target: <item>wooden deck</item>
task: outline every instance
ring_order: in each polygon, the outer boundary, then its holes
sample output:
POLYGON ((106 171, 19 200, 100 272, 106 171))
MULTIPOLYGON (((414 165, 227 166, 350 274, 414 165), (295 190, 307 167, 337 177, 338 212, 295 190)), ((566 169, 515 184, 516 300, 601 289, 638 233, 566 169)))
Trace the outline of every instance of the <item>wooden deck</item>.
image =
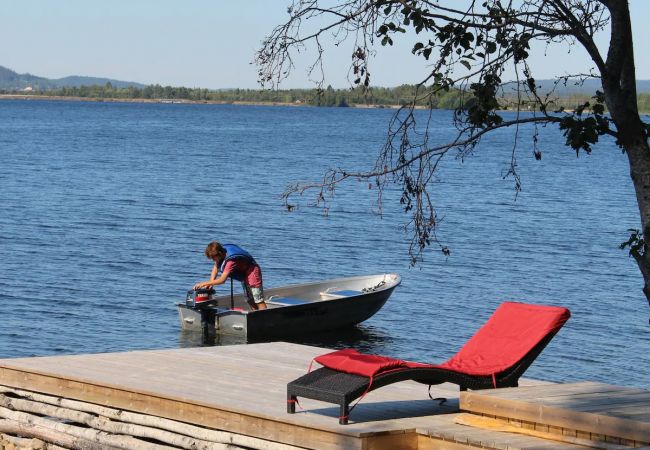
MULTIPOLYGON (((428 398, 427 386, 412 382, 398 383, 369 393, 352 413, 347 427, 338 424, 338 406, 305 399, 300 400, 301 409, 294 415, 286 414, 286 383, 305 373, 312 358, 328 350, 320 348, 277 342, 261 344, 97 354, 7 359, 0 359, 0 385, 8 386, 157 416, 300 447, 323 449, 403 449, 465 448, 469 445, 508 449, 556 448, 571 449, 584 447, 518 434, 490 431, 458 424, 459 396, 458 386, 447 384, 431 387, 432 397, 445 397, 449 400, 442 406, 428 398)), ((623 435, 627 444, 644 441, 650 422, 650 397, 647 391, 620 392, 621 403, 600 402, 593 397, 589 402, 573 403, 559 395, 539 396, 565 385, 522 380, 536 399, 545 398, 547 407, 564 411, 558 418, 576 413, 579 418, 586 408, 601 404, 603 409, 588 414, 612 416, 635 429, 641 424, 642 432, 623 435), (634 400, 634 395, 642 395, 642 400, 634 400)), ((513 410, 512 403, 497 404, 506 400, 529 404, 523 396, 517 397, 518 388, 505 390, 463 393, 460 402, 462 408, 501 418, 516 416, 517 420, 535 422, 540 416, 518 415, 529 410, 518 406, 513 410)))
POLYGON ((560 433, 570 433, 578 437, 621 442, 630 445, 650 443, 650 391, 591 382, 582 382, 558 385, 525 387, 476 392, 462 392, 460 398, 461 409, 477 414, 500 417, 512 422, 532 424, 538 429, 555 429, 560 433))

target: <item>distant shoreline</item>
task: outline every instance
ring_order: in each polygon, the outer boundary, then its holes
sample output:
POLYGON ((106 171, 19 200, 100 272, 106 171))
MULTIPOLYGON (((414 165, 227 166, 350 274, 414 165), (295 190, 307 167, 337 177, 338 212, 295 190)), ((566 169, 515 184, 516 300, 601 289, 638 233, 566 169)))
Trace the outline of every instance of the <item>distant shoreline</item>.
MULTIPOLYGON (((47 100, 62 101, 85 102, 137 103, 151 103, 174 104, 205 104, 228 105, 266 106, 319 107, 302 102, 295 103, 285 102, 238 101, 206 100, 172 99, 118 98, 85 97, 63 96, 31 95, 11 94, 0 94, 0 100, 47 100)), ((346 106, 351 108, 374 109, 398 109, 401 105, 381 105, 359 104, 353 104, 346 106)), ((424 107, 417 106, 416 109, 424 109, 424 107)))
MULTIPOLYGON (((157 99, 135 98, 120 98, 65 96, 32 95, 10 94, 0 94, 0 101, 5 100, 46 100, 59 101, 82 102, 134 103, 185 104, 202 104, 225 105, 256 106, 275 106, 298 107, 327 107, 344 108, 369 109, 398 109, 402 107, 401 105, 380 104, 349 104, 346 106, 320 106, 302 102, 277 102, 251 101, 201 100, 179 99, 157 99)), ((413 109, 430 109, 424 106, 417 105, 413 109)), ((646 111, 640 110, 639 113, 643 115, 650 114, 650 111, 646 111)), ((574 109, 565 109, 564 112, 571 113, 574 109)), ((501 112, 514 111, 509 109, 502 109, 501 112)))

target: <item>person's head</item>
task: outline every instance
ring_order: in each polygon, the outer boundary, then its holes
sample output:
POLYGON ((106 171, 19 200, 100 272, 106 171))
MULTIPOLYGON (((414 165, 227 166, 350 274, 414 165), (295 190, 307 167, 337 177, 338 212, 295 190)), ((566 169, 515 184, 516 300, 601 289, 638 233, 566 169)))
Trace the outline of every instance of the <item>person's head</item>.
POLYGON ((220 243, 216 241, 211 241, 207 246, 204 252, 207 258, 212 260, 216 263, 222 261, 226 254, 226 251, 220 243))

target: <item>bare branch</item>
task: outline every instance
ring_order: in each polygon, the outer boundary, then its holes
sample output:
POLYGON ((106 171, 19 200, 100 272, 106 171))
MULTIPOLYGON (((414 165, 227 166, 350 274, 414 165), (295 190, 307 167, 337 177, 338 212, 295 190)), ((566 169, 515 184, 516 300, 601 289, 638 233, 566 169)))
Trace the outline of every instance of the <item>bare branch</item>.
POLYGON ((602 74, 605 65, 593 41, 594 34, 604 28, 609 18, 597 0, 523 0, 514 7, 513 2, 489 1, 470 1, 466 8, 460 9, 425 0, 347 0, 329 7, 320 7, 318 1, 297 0, 290 9, 290 20, 273 31, 258 54, 261 82, 280 82, 293 67, 290 51, 300 51, 307 42, 314 42, 317 52, 310 74, 318 68, 320 76, 316 83, 321 85, 324 78, 322 38, 327 34, 339 45, 350 38, 352 60, 348 74, 352 84, 367 88, 370 84, 370 62, 377 44, 390 45, 410 28, 422 40, 414 45, 412 53, 430 65, 428 73, 417 85, 413 97, 391 117, 385 142, 371 171, 329 169, 319 182, 290 185, 282 196, 288 209, 293 209, 288 200, 295 194, 302 195, 311 189, 316 192, 315 205, 323 205, 339 185, 349 179, 372 180, 377 187, 377 200, 381 212, 384 189, 389 182, 398 184, 402 190, 400 202, 409 219, 404 228, 411 235, 410 253, 413 264, 422 258, 423 249, 436 242, 446 255, 450 251, 436 238, 436 228, 439 222, 431 189, 441 162, 452 149, 460 159, 472 153, 483 136, 496 130, 511 127, 516 127, 507 176, 514 177, 516 193, 522 188, 517 170, 517 151, 520 145, 519 126, 534 125, 533 154, 538 159, 542 157, 537 148, 537 126, 553 123, 560 125, 574 149, 589 151, 593 138, 571 134, 570 126, 596 127, 598 135, 608 134, 616 136, 618 131, 609 128, 611 120, 602 114, 601 105, 596 105, 591 117, 583 120, 581 116, 590 104, 578 105, 576 114, 554 111, 554 91, 564 78, 558 79, 551 91, 543 95, 538 92, 527 60, 531 41, 550 43, 577 41, 585 47, 602 74), (423 120, 414 110, 423 103, 434 105, 443 94, 456 91, 458 102, 453 118, 457 133, 450 142, 440 143, 430 135, 431 113, 423 120), (516 79, 513 85, 516 95, 508 97, 501 79, 507 67, 513 67, 516 79), (506 121, 499 111, 509 102, 515 107, 516 119, 506 121), (306 21, 318 24, 312 31, 301 34, 306 21), (532 108, 530 116, 521 116, 522 104, 532 108))

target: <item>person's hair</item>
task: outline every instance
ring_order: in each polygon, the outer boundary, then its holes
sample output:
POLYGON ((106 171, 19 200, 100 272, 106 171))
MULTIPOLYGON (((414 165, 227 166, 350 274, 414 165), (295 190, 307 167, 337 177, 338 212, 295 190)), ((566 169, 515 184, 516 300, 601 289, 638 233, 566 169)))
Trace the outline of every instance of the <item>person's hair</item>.
POLYGON ((207 258, 213 260, 217 258, 221 259, 221 256, 226 253, 225 249, 223 247, 220 243, 216 241, 211 241, 207 246, 204 253, 207 258))

